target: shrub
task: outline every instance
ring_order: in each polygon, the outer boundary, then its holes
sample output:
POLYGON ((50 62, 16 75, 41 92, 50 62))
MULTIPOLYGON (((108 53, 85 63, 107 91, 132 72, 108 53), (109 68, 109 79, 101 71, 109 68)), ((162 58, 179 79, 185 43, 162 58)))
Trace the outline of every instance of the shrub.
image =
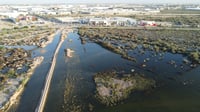
POLYGON ((29 28, 28 26, 25 26, 23 27, 24 29, 29 28))
POLYGON ((7 74, 9 78, 11 78, 16 77, 16 74, 14 70, 10 69, 7 74))
POLYGON ((20 29, 18 27, 14 27, 14 29, 20 29))
POLYGON ((199 52, 195 51, 196 52, 191 52, 190 54, 191 58, 195 61, 199 61, 199 52))

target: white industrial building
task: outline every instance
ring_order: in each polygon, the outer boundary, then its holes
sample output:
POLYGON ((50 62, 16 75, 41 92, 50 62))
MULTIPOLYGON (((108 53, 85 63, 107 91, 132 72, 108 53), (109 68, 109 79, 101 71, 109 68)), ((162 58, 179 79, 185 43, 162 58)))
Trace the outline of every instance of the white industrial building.
POLYGON ((115 17, 111 18, 91 18, 89 21, 89 23, 90 25, 99 26, 97 25, 102 26, 130 26, 138 24, 136 23, 138 22, 134 19, 121 17, 115 17))

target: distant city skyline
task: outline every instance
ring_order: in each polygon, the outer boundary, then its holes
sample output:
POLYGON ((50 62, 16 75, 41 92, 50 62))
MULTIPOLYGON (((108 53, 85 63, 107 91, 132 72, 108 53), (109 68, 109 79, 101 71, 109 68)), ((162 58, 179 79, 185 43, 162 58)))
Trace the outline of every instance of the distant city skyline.
POLYGON ((125 3, 142 4, 159 4, 163 3, 174 4, 199 4, 200 6, 200 0, 136 0, 138 1, 134 0, 125 0, 127 1, 123 0, 1 0, 0 3, 1 4, 52 4, 69 3, 125 3))

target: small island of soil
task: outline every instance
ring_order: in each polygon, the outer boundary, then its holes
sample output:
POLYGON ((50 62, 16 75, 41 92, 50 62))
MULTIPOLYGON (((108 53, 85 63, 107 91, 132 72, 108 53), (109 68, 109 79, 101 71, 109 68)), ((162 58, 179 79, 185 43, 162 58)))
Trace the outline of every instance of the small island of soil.
POLYGON ((151 79, 146 78, 143 76, 136 74, 137 73, 131 74, 126 74, 120 75, 116 72, 99 72, 101 73, 97 73, 94 77, 94 80, 96 85, 96 89, 95 98, 103 104, 110 106, 117 105, 121 101, 126 99, 132 92, 137 91, 142 91, 150 89, 155 86, 155 81, 151 79))

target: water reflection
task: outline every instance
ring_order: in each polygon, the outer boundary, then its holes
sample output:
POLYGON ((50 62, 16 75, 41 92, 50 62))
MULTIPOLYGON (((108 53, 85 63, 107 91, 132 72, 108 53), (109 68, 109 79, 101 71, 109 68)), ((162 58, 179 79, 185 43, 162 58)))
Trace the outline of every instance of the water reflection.
POLYGON ((44 48, 33 49, 32 52, 32 57, 43 56, 44 58, 43 62, 36 68, 28 83, 27 84, 25 89, 21 96, 20 102, 17 107, 14 107, 12 111, 13 112, 34 112, 37 106, 40 99, 40 97, 43 87, 44 82, 46 78, 46 76, 50 67, 51 61, 56 47, 60 39, 60 33, 59 33, 57 34, 56 34, 52 42, 52 43, 49 44, 44 48), (43 52, 44 51, 46 52, 43 52))
POLYGON ((72 58, 74 55, 74 50, 73 50, 69 48, 65 48, 67 49, 64 49, 65 55, 65 62, 67 63, 71 57, 72 58))
POLYGON ((74 109, 84 112, 88 112, 91 105, 94 107, 94 112, 131 112, 135 111, 150 112, 161 112, 165 111, 168 112, 189 111, 198 112, 200 109, 200 102, 199 104, 200 94, 199 88, 200 83, 199 68, 194 69, 189 72, 185 71, 180 75, 176 72, 182 70, 178 66, 178 69, 171 65, 167 64, 170 60, 175 60, 179 66, 180 65, 184 56, 166 53, 163 60, 157 60, 159 57, 159 55, 153 57, 149 60, 148 58, 152 52, 148 51, 143 55, 138 54, 137 51, 131 52, 130 51, 130 55, 134 55, 138 57, 138 62, 135 63, 124 59, 119 55, 111 52, 94 43, 86 43, 82 45, 78 35, 75 33, 70 33, 68 37, 71 41, 65 41, 60 50, 58 55, 54 76, 52 80, 51 87, 45 109, 45 112, 70 112, 74 109), (126 100, 121 104, 114 107, 107 107, 97 102, 94 97, 95 87, 93 80, 93 76, 95 73, 110 70, 114 70, 126 72, 131 72, 131 71, 143 73, 144 75, 155 79, 157 83, 157 87, 148 93, 141 93, 135 92, 126 100), (71 53, 64 52, 64 48, 76 51, 71 53), (148 62, 145 62, 146 68, 139 66, 144 63, 144 59, 147 59, 148 62), (188 82, 189 81, 186 86, 184 82, 188 82), (152 69, 152 72, 147 69, 152 69), (66 61, 66 63, 62 62, 66 61))
POLYGON ((66 49, 65 50, 65 56, 69 58, 72 58, 73 56, 74 51, 72 49, 68 48, 66 49))
POLYGON ((37 48, 37 46, 30 46, 26 45, 28 46, 5 46, 3 47, 10 48, 22 48, 26 50, 33 50, 37 48))
POLYGON ((43 54, 45 54, 47 52, 46 49, 40 49, 40 53, 43 54))

